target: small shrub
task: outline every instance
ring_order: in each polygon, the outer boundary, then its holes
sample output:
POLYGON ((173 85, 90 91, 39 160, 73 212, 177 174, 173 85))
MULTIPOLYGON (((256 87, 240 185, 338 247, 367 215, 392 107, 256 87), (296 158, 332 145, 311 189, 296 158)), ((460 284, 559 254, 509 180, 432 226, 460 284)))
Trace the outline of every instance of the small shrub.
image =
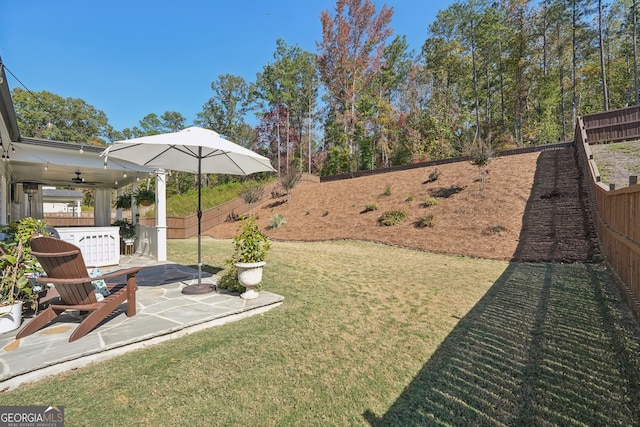
POLYGON ((374 211, 378 209, 378 205, 374 203, 372 204, 367 204, 364 209, 364 210, 360 212, 363 213, 374 211))
POLYGON ((439 201, 434 197, 427 197, 426 201, 423 203, 423 207, 437 206, 439 203, 439 201))
POLYGON ((264 187, 260 186, 253 186, 245 184, 243 188, 241 196, 245 202, 245 203, 249 204, 249 211, 251 215, 252 209, 254 204, 258 203, 262 199, 264 192, 264 187))
POLYGON ((246 184, 242 188, 242 192, 241 196, 246 203, 251 205, 257 203, 262 198, 264 191, 264 187, 258 186, 250 186, 246 184))
POLYGON ((391 226, 396 225, 403 221, 407 218, 407 212, 402 210, 396 211, 387 211, 380 217, 378 221, 380 225, 385 226, 391 226))
POLYGON ((434 214, 430 214, 423 217, 422 217, 416 221, 415 225, 419 228, 433 227, 434 223, 434 214))
POLYGON ((408 202, 412 202, 414 200, 414 196, 413 195, 409 195, 406 199, 405 201, 408 202))
POLYGON ((495 235, 502 236, 507 232, 507 228, 499 224, 497 224, 486 227, 482 232, 483 235, 495 235))
POLYGON ((280 180, 280 184, 287 196, 288 201, 291 201, 291 196, 293 189, 299 182, 302 176, 300 172, 295 171, 294 169, 291 169, 281 176, 280 180))
POLYGON ((384 196, 390 196, 392 194, 391 189, 392 188, 388 185, 387 185, 384 192, 381 194, 384 196))
POLYGON ((275 189, 271 191, 271 198, 276 199, 274 198, 279 198, 285 196, 286 194, 285 192, 281 192, 275 189))
POLYGON ((436 168, 432 171, 431 171, 429 175, 427 180, 423 183, 429 183, 437 181, 441 173, 440 172, 438 168, 436 168))
POLYGON ((269 224, 269 228, 272 229, 276 229, 285 224, 286 224, 286 220, 282 214, 277 214, 270 218, 269 224))

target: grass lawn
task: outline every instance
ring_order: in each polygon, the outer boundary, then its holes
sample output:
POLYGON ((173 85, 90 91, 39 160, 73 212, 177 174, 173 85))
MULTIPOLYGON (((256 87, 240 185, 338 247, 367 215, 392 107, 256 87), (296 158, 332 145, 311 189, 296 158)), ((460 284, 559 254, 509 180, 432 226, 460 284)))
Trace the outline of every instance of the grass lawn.
MULTIPOLYGON (((629 317, 603 267, 595 264, 523 264, 439 255, 370 243, 337 241, 320 243, 274 242, 264 274, 264 289, 286 296, 283 305, 266 313, 141 350, 0 394, 0 405, 64 405, 67 426, 161 425, 165 426, 384 425, 637 425, 640 421, 640 348, 637 324, 629 317)), ((231 253, 231 241, 203 239, 203 260, 208 267, 224 267, 224 261, 231 253)), ((196 258, 196 239, 169 241, 168 259, 190 266, 196 258)))

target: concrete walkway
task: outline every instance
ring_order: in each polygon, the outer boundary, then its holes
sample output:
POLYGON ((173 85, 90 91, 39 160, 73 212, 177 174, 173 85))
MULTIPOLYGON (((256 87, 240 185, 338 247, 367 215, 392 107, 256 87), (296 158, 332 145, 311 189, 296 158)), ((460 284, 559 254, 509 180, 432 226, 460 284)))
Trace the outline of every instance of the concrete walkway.
MULTIPOLYGON (((181 293, 182 288, 197 282, 197 270, 173 263, 158 263, 151 259, 135 255, 130 257, 122 257, 120 268, 141 265, 145 267, 137 276, 137 314, 129 319, 125 314, 126 308, 124 304, 91 332, 70 344, 68 338, 80 322, 76 313, 66 312, 55 321, 32 335, 16 341, 17 330, 0 334, 0 391, 12 389, 21 384, 109 358, 130 351, 267 311, 282 304, 284 297, 262 290, 258 298, 251 300, 243 300, 236 294, 219 291, 201 295, 186 295, 181 293)), ((203 272, 203 283, 216 283, 220 277, 203 272)), ((31 320, 27 317, 23 322, 31 320)), ((103 268, 103 272, 110 270, 103 268)))

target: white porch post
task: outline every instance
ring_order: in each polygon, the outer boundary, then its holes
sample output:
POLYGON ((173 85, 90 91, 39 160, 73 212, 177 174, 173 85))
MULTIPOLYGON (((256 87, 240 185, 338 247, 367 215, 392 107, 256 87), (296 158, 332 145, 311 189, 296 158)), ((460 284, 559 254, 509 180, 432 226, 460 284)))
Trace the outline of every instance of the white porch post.
POLYGON ((156 219, 157 241, 157 261, 167 261, 167 236, 166 213, 166 174, 164 169, 159 169, 156 174, 156 219))
POLYGON ((76 208, 75 213, 76 211, 76 217, 81 217, 81 202, 82 201, 78 200, 76 202, 76 208))

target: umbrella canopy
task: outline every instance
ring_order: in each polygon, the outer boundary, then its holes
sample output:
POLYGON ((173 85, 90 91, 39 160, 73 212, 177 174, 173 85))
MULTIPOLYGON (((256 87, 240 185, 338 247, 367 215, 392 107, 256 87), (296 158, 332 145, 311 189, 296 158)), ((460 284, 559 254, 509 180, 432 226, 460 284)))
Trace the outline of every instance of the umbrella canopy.
POLYGON ((148 136, 115 142, 102 153, 103 156, 128 160, 139 165, 195 173, 208 173, 242 175, 247 175, 258 172, 274 171, 269 159, 223 138, 215 131, 197 127, 190 127, 178 132, 148 136))
MULTIPOLYGON (((117 141, 103 151, 102 156, 123 159, 143 166, 195 173, 199 176, 203 173, 246 175, 258 172, 275 171, 271 164, 269 159, 223 138, 217 132, 197 127, 190 127, 178 132, 148 136, 127 140, 117 141)), ((186 293, 204 293, 213 289, 209 286, 202 286, 201 281, 201 272, 202 268, 201 255, 201 179, 198 180, 198 286, 193 285, 185 288, 186 293)))

